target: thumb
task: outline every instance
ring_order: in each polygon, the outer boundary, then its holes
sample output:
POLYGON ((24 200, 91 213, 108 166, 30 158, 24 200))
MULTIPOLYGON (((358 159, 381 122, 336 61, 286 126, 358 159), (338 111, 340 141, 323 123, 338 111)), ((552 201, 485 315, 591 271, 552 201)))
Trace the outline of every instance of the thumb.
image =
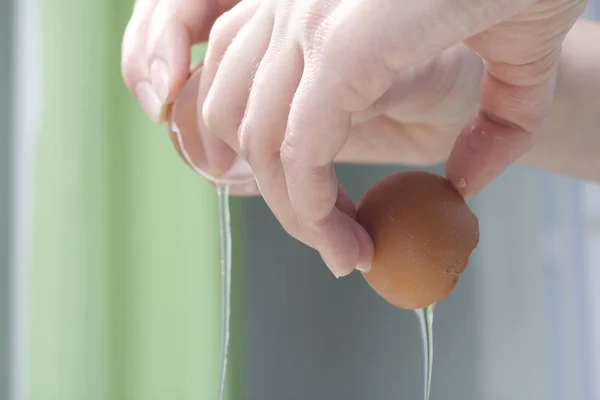
POLYGON ((551 53, 532 63, 521 65, 513 65, 496 62, 486 62, 486 69, 482 84, 480 109, 476 115, 463 129, 455 143, 446 165, 446 173, 448 178, 467 199, 476 194, 533 146, 544 129, 553 98, 557 73, 560 48, 556 48, 551 53))
POLYGON ((128 87, 135 95, 150 118, 157 124, 165 119, 165 105, 170 104, 182 89, 190 73, 190 50, 192 45, 206 39, 215 19, 234 5, 238 0, 137 0, 134 9, 123 38, 122 71, 123 77, 128 87))

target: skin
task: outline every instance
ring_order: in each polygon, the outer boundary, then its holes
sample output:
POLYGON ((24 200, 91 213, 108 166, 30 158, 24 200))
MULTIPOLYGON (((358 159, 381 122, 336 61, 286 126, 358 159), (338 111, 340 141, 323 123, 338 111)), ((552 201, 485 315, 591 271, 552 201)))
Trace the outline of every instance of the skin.
MULTIPOLYGON (((251 165, 259 190, 283 226, 292 236, 317 249, 337 277, 370 264, 373 250, 371 239, 354 218, 354 208, 335 176, 332 162, 399 162, 423 165, 447 159, 447 176, 467 198, 474 195, 517 159, 552 170, 589 177, 579 155, 575 166, 567 160, 569 150, 595 154, 587 135, 577 139, 547 132, 557 125, 571 132, 590 131, 574 115, 598 122, 588 106, 573 109, 567 102, 597 95, 597 88, 575 76, 579 73, 595 74, 582 62, 598 62, 590 52, 567 46, 569 59, 562 69, 569 76, 560 78, 561 44, 586 5, 578 0, 503 1, 493 0, 433 0, 424 2, 317 0, 313 1, 287 0, 229 2, 201 0, 138 0, 123 40, 123 74, 126 82, 154 122, 162 122, 162 107, 174 100, 189 76, 189 47, 211 35, 198 97, 199 129, 211 175, 224 175, 237 156, 245 159, 251 165), (567 84, 581 88, 584 94, 564 87, 555 93, 563 78, 567 84), (550 150, 563 159, 559 164, 548 160, 550 150), (543 142, 534 147, 546 131, 543 142)), ((596 26, 578 29, 578 36, 598 35, 596 26)))
MULTIPOLYGON (((355 114, 349 140, 336 158, 337 163, 368 164, 398 164, 418 166, 429 166, 438 164, 446 160, 461 128, 479 106, 480 79, 483 73, 483 64, 477 55, 461 44, 444 52, 441 56, 422 64, 399 75, 395 84, 382 99, 378 106, 379 110, 355 114)), ((600 23, 579 21, 566 37, 562 51, 554 100, 548 120, 548 127, 537 144, 517 161, 538 168, 587 180, 600 181, 600 43, 596 38, 600 37, 600 23)), ((241 195, 260 195, 257 187, 241 185, 235 189, 241 195)))

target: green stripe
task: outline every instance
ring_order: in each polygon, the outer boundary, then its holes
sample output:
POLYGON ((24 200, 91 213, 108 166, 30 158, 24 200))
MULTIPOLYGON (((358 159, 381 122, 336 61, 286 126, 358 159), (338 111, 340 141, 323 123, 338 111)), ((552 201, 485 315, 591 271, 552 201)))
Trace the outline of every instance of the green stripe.
POLYGON ((30 399, 51 400, 117 400, 210 399, 215 397, 218 385, 219 305, 219 259, 215 192, 184 165, 172 149, 164 128, 151 126, 122 83, 119 70, 120 39, 132 5, 118 0, 96 1, 49 0, 42 3, 43 120, 38 148, 31 292, 31 316, 30 399))

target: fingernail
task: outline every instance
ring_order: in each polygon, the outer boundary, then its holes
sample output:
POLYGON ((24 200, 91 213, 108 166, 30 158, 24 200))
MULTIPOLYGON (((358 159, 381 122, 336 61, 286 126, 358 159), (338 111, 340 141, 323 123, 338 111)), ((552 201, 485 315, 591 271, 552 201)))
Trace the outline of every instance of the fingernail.
POLYGON ((462 178, 457 182, 456 186, 458 189, 462 189, 466 187, 467 185, 466 179, 462 178))
POLYGON ((154 123, 158 123, 162 122, 162 117, 163 112, 162 107, 162 103, 159 98, 151 84, 147 82, 142 82, 137 85, 135 89, 135 94, 141 106, 144 111, 150 118, 154 123))
POLYGON ((368 273, 371 269, 371 266, 369 265, 358 265, 354 268, 357 270, 364 273, 368 273))
POLYGON ((169 96, 170 87, 169 82, 170 82, 169 71, 168 67, 164 61, 160 60, 154 60, 151 65, 150 72, 152 84, 160 102, 161 106, 166 103, 169 96))
POLYGON ((329 260, 321 254, 321 256, 326 265, 332 274, 338 279, 342 277, 347 275, 349 273, 344 273, 344 271, 337 267, 337 265, 330 260, 329 260))
POLYGON ((368 233, 358 224, 353 227, 354 234, 359 250, 358 258, 355 261, 356 264, 355 269, 365 273, 370 271, 373 257, 374 250, 372 240, 368 233))

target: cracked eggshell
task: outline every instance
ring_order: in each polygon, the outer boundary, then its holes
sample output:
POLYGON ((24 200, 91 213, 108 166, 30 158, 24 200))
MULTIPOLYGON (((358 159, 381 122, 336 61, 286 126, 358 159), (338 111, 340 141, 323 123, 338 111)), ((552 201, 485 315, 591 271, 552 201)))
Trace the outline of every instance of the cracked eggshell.
POLYGON ((365 194, 358 205, 357 219, 374 240, 375 252, 371 270, 363 275, 371 287, 388 302, 402 309, 419 309, 436 303, 446 298, 456 286, 460 275, 468 265, 469 257, 479 242, 479 231, 478 220, 459 193, 447 179, 431 173, 419 171, 408 171, 389 176, 376 183, 365 194))

